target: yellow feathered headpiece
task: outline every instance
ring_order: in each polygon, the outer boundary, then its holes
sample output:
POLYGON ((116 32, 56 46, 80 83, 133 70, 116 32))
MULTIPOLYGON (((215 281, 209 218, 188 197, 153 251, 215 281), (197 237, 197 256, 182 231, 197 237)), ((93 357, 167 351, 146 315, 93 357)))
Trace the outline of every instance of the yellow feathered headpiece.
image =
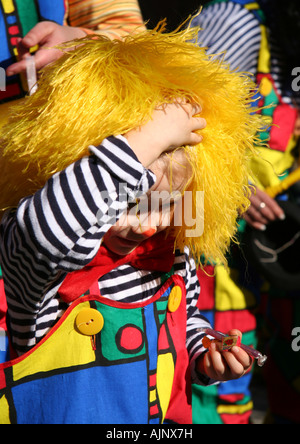
POLYGON ((251 106, 252 94, 255 86, 248 76, 232 72, 224 63, 216 61, 206 54, 205 49, 192 42, 199 30, 189 29, 164 34, 164 25, 156 29, 127 37, 122 41, 112 41, 100 36, 90 36, 78 42, 74 51, 74 41, 65 46, 65 55, 55 63, 44 70, 39 81, 38 91, 14 109, 9 122, 2 130, 1 136, 0 183, 0 208, 16 206, 21 198, 31 194, 43 186, 50 176, 82 157, 89 154, 88 145, 99 145, 106 136, 123 134, 149 120, 155 107, 163 103, 172 102, 178 98, 201 103, 203 110, 201 116, 207 120, 207 128, 200 133, 204 136, 203 142, 195 147, 185 147, 193 168, 194 173, 188 189, 194 193, 196 204, 196 191, 204 191, 204 232, 201 236, 186 238, 185 232, 194 227, 177 227, 177 245, 180 249, 185 245, 189 246, 194 257, 199 258, 201 254, 208 258, 224 261, 224 254, 236 232, 237 218, 248 206, 248 161, 257 133, 261 126, 260 118, 251 106))

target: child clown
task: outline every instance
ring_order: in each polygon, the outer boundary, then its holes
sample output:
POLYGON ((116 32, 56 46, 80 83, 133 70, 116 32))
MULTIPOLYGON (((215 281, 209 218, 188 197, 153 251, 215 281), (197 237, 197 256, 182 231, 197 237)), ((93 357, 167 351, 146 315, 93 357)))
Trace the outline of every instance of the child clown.
POLYGON ((230 72, 229 68, 208 58, 203 49, 192 43, 193 29, 167 35, 159 29, 112 42, 99 36, 83 39, 57 62, 45 69, 39 81, 38 91, 14 111, 1 136, 3 182, 1 208, 6 209, 1 224, 1 258, 8 308, 8 321, 12 345, 19 357, 0 366, 0 418, 2 422, 71 424, 78 423, 127 424, 191 423, 191 383, 209 384, 242 376, 251 368, 251 359, 242 349, 235 347, 229 352, 219 352, 213 344, 206 354, 199 329, 210 325, 196 307, 201 291, 196 275, 196 263, 201 255, 223 261, 225 252, 236 231, 236 219, 248 206, 248 161, 260 122, 251 108, 251 83, 246 77, 230 72), (187 206, 183 204, 187 192, 192 194, 191 211, 199 213, 197 191, 204 194, 204 229, 200 236, 188 237, 185 216, 180 224, 174 224, 174 216, 179 207, 184 213, 187 206), (163 202, 153 210, 152 194, 168 192, 170 197, 166 212, 163 202))

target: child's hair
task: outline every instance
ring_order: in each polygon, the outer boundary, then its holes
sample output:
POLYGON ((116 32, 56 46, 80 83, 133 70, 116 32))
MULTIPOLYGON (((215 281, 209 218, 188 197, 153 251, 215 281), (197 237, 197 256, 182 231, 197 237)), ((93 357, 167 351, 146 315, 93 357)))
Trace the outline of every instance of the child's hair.
POLYGON ((16 206, 20 199, 37 191, 55 173, 60 171, 75 161, 89 154, 89 145, 99 145, 107 136, 123 134, 149 120, 155 107, 164 103, 169 103, 179 98, 200 103, 203 109, 201 116, 207 120, 207 128, 200 133, 204 136, 203 142, 194 147, 184 147, 192 165, 193 173, 188 189, 194 193, 195 201, 197 191, 204 191, 205 218, 203 235, 193 238, 186 238, 185 230, 193 227, 178 227, 176 242, 179 248, 188 245, 197 260, 201 255, 225 262, 224 254, 235 234, 238 216, 248 208, 248 180, 249 170, 248 163, 261 123, 260 118, 251 105, 254 85, 247 75, 232 72, 226 64, 215 60, 193 41, 199 30, 190 28, 166 34, 163 23, 155 29, 127 37, 122 41, 112 41, 100 36, 90 36, 82 40, 64 45, 65 54, 58 61, 44 69, 40 78, 37 92, 15 107, 8 123, 2 130, 0 143, 1 149, 0 208, 16 206))

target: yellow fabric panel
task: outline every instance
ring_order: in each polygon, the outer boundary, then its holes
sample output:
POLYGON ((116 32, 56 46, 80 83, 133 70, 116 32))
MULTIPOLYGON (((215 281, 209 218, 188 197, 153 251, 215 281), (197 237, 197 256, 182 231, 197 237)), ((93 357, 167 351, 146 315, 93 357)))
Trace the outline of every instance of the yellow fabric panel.
POLYGON ((24 356, 23 360, 13 366, 13 378, 15 382, 26 376, 33 375, 37 373, 51 371, 55 369, 70 367, 89 363, 95 361, 95 353, 92 348, 91 339, 89 336, 84 336, 75 330, 75 318, 82 309, 90 307, 89 301, 76 306, 71 312, 67 318, 59 328, 47 337, 47 341, 42 343, 30 353, 24 356))
POLYGON ((258 9, 260 8, 258 3, 256 2, 252 2, 254 3, 250 3, 244 6, 249 10, 258 9))
POLYGON ((265 26, 261 25, 260 27, 261 31, 261 43, 259 56, 258 65, 258 72, 261 73, 268 73, 270 72, 270 68, 271 58, 270 52, 267 35, 267 31, 265 26))
POLYGON ((173 357, 171 353, 166 354, 158 356, 157 373, 157 387, 158 395, 162 412, 163 421, 168 409, 171 396, 173 382, 174 376, 174 364, 173 357))
POLYGON ((223 414, 242 414, 253 409, 253 403, 251 400, 250 402, 244 405, 219 405, 217 408, 217 410, 220 415, 223 414))
POLYGON ((291 152, 295 145, 295 141, 294 137, 292 137, 285 153, 284 153, 266 148, 260 148, 260 158, 258 156, 251 160, 251 168, 255 175, 253 178, 255 185, 262 189, 266 188, 270 186, 275 186, 280 182, 281 178, 280 176, 285 172, 290 169, 295 161, 294 157, 291 152))
POLYGON ((216 266, 216 310, 221 311, 238 310, 242 310, 255 305, 255 299, 253 294, 245 289, 242 290, 236 285, 237 275, 234 270, 230 270, 230 276, 224 266, 216 266))
POLYGON ((4 11, 5 14, 9 14, 14 12, 15 8, 13 2, 13 0, 2 0, 2 3, 4 11))
POLYGON ((1 419, 1 423, 2 425, 6 424, 11 424, 10 420, 9 411, 9 405, 5 396, 4 394, 0 400, 0 409, 1 415, 0 413, 1 419))
POLYGON ((155 402, 157 398, 156 394, 156 390, 155 389, 150 391, 149 399, 150 403, 151 403, 155 402))

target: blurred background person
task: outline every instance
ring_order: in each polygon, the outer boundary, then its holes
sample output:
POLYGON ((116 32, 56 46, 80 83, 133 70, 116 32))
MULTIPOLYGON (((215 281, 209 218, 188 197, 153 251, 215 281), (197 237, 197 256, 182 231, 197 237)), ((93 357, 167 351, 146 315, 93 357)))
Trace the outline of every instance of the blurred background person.
POLYGON ((0 67, 7 72, 5 91, 0 91, 0 125, 5 122, 11 102, 24 97, 28 90, 25 73, 26 67, 26 58, 32 50, 36 50, 35 55, 36 68, 40 69, 62 55, 60 51, 48 48, 73 39, 85 37, 89 33, 95 32, 111 38, 120 38, 130 32, 134 31, 139 27, 143 27, 143 21, 139 5, 137 0, 128 0, 121 3, 116 0, 94 0, 90 1, 84 0, 36 0, 30 0, 25 2, 0 0, 0 67))

